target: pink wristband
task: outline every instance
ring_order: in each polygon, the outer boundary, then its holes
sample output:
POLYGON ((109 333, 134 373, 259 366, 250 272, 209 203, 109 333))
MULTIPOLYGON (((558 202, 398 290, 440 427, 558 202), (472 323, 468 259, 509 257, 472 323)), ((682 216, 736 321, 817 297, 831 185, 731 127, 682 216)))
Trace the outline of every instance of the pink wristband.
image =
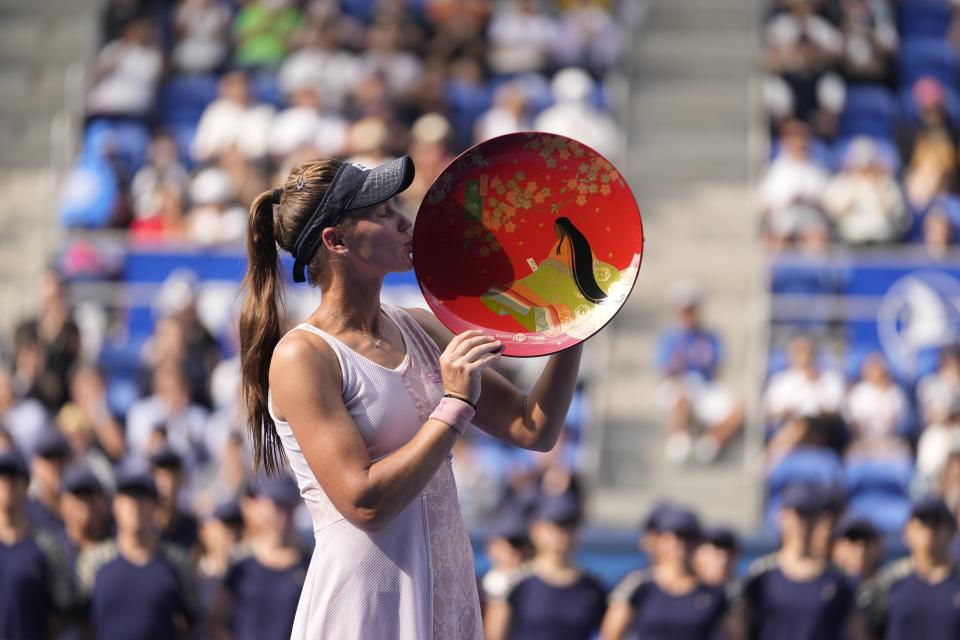
POLYGON ((430 418, 444 423, 459 434, 463 434, 475 414, 473 407, 466 401, 450 397, 444 397, 440 401, 435 409, 430 416, 430 418))

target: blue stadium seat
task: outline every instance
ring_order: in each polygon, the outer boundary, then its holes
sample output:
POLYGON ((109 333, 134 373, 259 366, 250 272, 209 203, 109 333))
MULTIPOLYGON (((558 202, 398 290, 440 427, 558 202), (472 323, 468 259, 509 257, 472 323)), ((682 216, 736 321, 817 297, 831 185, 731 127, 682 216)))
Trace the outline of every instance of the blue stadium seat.
POLYGON ((120 195, 116 178, 112 168, 102 159, 79 160, 67 176, 62 192, 58 213, 62 224, 69 228, 103 228, 111 221, 117 200, 120 195))
POLYGON ((159 121, 165 125, 197 124, 206 106, 217 97, 218 83, 217 77, 213 75, 200 75, 192 76, 181 75, 173 77, 159 89, 156 107, 159 121))
POLYGON ((784 490, 790 485, 798 483, 809 483, 840 489, 845 487, 843 465, 837 454, 830 450, 811 447, 799 447, 784 457, 771 473, 767 480, 767 499, 764 518, 765 526, 771 530, 777 528, 777 516, 779 512, 784 490))
POLYGON ((918 78, 925 76, 933 76, 948 86, 953 84, 956 65, 953 51, 949 43, 942 39, 935 39, 926 38, 906 41, 902 43, 899 53, 900 87, 910 87, 918 78))
POLYGON ((896 4, 899 29, 904 40, 919 38, 943 38, 947 33, 951 19, 951 8, 947 0, 899 0, 896 4))
POLYGON ((150 133, 146 125, 132 120, 96 119, 88 123, 84 135, 84 156, 89 157, 93 155, 103 159, 109 151, 119 161, 128 179, 132 178, 133 174, 143 166, 147 159, 150 141, 150 133))
POLYGON ((847 461, 845 469, 845 477, 847 489, 851 498, 864 493, 884 493, 909 499, 909 488, 913 473, 913 464, 909 458, 898 459, 887 457, 881 458, 857 457, 847 461))
POLYGON ((268 73, 255 73, 250 78, 250 83, 251 93, 255 101, 273 106, 275 109, 280 110, 286 108, 286 100, 280 88, 276 72, 270 72, 268 73))
POLYGON ((839 137, 848 137, 864 135, 882 139, 893 140, 898 114, 897 102, 894 96, 886 87, 871 85, 849 87, 847 92, 839 124, 839 137))

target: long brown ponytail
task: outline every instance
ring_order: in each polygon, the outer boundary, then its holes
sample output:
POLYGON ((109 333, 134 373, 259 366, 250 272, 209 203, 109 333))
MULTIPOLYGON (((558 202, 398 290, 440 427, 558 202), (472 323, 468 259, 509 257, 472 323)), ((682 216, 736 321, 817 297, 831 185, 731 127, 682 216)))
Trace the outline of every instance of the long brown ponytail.
MULTIPOLYGON (((280 339, 283 309, 283 282, 281 276, 278 246, 289 251, 313 210, 319 203, 341 163, 337 160, 317 160, 303 163, 294 168, 285 182, 276 218, 273 209, 273 191, 262 192, 251 204, 248 222, 247 244, 248 264, 242 285, 243 297, 239 322, 242 397, 245 405, 247 426, 252 442, 254 472, 263 467, 269 476, 279 471, 284 452, 268 410, 269 369, 273 352, 280 339)), ((322 262, 318 256, 308 268, 309 282, 316 283, 322 262)))

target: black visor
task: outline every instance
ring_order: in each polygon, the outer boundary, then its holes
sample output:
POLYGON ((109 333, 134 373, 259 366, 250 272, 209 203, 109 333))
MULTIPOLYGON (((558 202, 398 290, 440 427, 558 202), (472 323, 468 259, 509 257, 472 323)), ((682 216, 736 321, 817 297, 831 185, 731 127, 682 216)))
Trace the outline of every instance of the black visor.
POLYGON ((305 282, 305 268, 312 260, 319 248, 322 230, 342 222, 348 212, 371 207, 386 201, 408 188, 414 177, 414 166, 410 156, 403 156, 369 170, 359 164, 345 163, 338 169, 330 186, 295 242, 292 253, 295 259, 293 278, 295 282, 305 282))

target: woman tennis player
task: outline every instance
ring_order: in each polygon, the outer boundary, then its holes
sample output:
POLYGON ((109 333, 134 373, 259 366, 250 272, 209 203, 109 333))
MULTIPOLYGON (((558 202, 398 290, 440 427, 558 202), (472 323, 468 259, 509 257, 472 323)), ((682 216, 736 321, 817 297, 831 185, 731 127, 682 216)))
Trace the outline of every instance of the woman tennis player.
POLYGON ((293 638, 444 639, 460 640, 483 637, 471 546, 461 517, 450 459, 453 445, 470 423, 506 442, 532 450, 551 450, 560 434, 575 385, 582 350, 579 345, 551 356, 535 387, 526 395, 489 367, 499 359, 502 344, 479 330, 452 335, 427 310, 402 310, 379 301, 384 274, 411 269, 412 223, 394 207, 392 198, 409 186, 415 172, 411 159, 404 157, 371 169, 335 160, 308 161, 294 168, 282 188, 262 193, 251 206, 248 235, 249 262, 240 324, 243 389, 256 466, 275 474, 287 460, 312 517, 316 542, 292 631, 293 638), (282 283, 277 245, 294 256, 294 279, 320 287, 321 300, 311 316, 281 337, 282 283))

